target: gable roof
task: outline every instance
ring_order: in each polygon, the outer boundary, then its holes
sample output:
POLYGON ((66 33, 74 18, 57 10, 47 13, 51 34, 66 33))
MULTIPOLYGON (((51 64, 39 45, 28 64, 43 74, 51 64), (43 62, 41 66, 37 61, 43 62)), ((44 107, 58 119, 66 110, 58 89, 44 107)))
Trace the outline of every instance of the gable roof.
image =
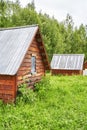
POLYGON ((82 70, 83 69, 84 55, 85 54, 54 54, 52 58, 51 65, 51 69, 58 69, 73 70, 82 70))
POLYGON ((33 26, 20 27, 14 28, 9 28, 0 30, 0 74, 11 75, 15 75, 17 72, 20 66, 27 51, 27 50, 29 47, 35 35, 38 30, 38 26, 37 25, 33 25, 33 26))

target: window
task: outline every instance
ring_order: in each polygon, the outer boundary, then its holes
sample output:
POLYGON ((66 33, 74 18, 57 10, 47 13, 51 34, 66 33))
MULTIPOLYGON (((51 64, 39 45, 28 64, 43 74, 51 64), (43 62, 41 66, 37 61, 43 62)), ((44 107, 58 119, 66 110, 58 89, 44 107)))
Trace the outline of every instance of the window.
POLYGON ((31 58, 31 73, 34 74, 35 74, 36 70, 36 58, 37 57, 33 56, 31 58))

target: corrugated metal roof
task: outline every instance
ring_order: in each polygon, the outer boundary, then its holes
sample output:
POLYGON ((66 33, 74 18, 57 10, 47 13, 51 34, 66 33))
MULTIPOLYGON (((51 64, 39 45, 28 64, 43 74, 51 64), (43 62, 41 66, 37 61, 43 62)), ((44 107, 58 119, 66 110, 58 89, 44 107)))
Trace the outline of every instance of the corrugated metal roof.
POLYGON ((38 30, 38 26, 36 25, 32 26, 28 26, 24 27, 13 28, 0 30, 0 74, 11 75, 17 74, 16 73, 18 70, 26 53, 27 50, 32 40, 35 35, 36 31, 38 30))
POLYGON ((82 70, 83 69, 84 55, 85 54, 54 54, 52 58, 51 64, 51 68, 54 69, 58 69, 73 70, 82 70))

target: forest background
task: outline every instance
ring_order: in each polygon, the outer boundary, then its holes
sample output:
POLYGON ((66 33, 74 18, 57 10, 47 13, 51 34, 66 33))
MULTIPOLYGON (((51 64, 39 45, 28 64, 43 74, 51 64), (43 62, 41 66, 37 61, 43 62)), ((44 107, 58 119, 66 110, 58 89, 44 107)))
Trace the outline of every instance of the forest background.
POLYGON ((71 15, 69 14, 68 13, 64 21, 60 22, 53 17, 51 17, 47 14, 45 13, 44 15, 41 11, 38 13, 36 12, 35 5, 34 1, 31 1, 33 2, 27 4, 26 7, 21 7, 19 0, 16 0, 15 2, 7 0, 0 0, 0 28, 5 28, 9 27, 22 26, 36 24, 38 24, 40 28, 45 46, 49 57, 49 60, 51 60, 53 54, 57 53, 58 54, 68 54, 66 53, 73 54, 85 54, 85 60, 87 60, 87 26, 82 24, 78 27, 74 26, 74 22, 71 15))

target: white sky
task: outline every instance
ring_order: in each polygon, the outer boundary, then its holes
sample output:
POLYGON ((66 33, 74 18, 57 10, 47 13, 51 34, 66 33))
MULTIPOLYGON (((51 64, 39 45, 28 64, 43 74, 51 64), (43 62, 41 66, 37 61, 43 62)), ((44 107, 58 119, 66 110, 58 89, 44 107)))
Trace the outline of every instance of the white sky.
MULTIPOLYGON (((66 17, 67 13, 69 13, 72 17, 76 27, 77 26, 78 26, 83 23, 85 26, 87 23, 87 0, 34 0, 36 8, 37 12, 38 11, 42 10, 42 13, 46 13, 50 15, 48 16, 54 16, 59 22, 64 20, 66 17)), ((24 6, 28 3, 29 3, 33 0, 20 0, 21 5, 24 6)))

